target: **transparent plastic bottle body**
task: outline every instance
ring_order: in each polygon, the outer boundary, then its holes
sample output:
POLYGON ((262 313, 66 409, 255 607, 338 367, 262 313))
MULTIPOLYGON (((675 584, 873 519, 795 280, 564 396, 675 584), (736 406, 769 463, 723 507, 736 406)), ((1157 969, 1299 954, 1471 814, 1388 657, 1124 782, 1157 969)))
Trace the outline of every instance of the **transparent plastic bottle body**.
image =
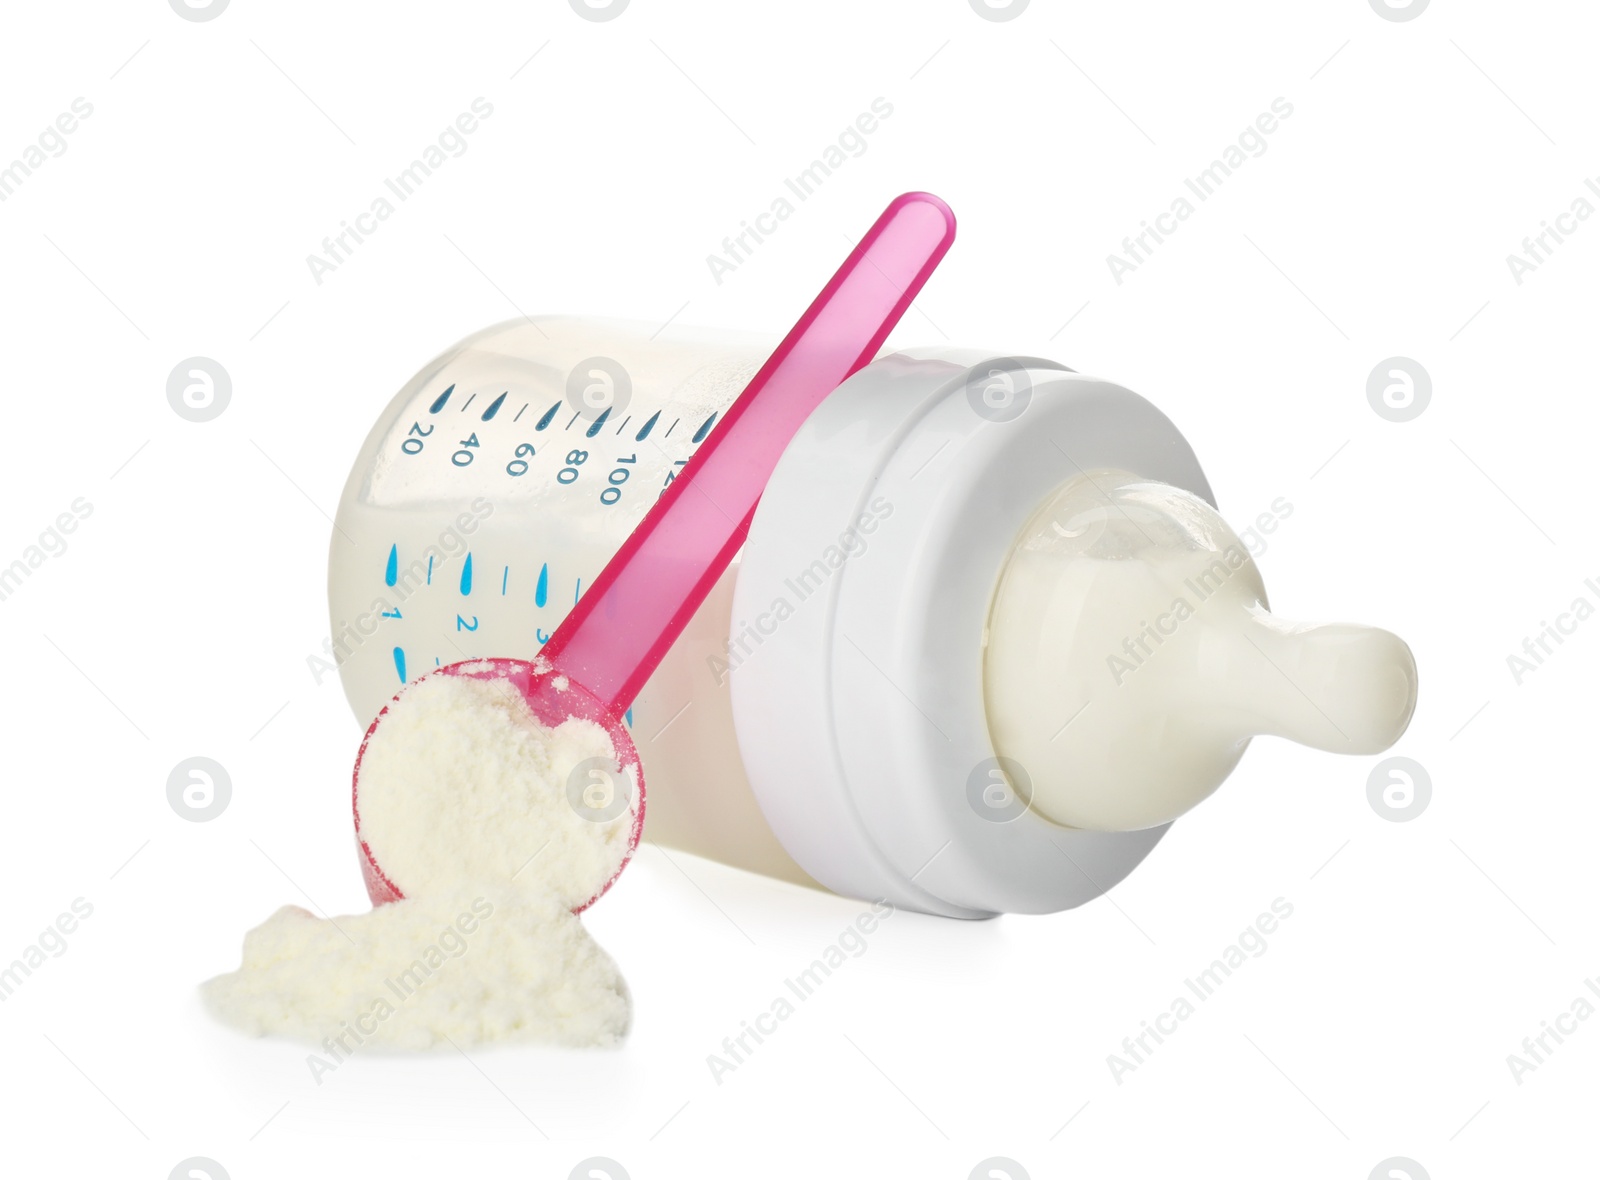
MULTIPOLYGON (((391 402, 370 433, 346 482, 330 544, 330 616, 342 684, 359 722, 365 726, 404 683, 442 664, 479 656, 532 657, 770 353, 773 340, 603 320, 548 317, 511 321, 476 334, 431 361, 391 402)), ((649 783, 645 838, 777 877, 808 882, 766 824, 745 779, 732 722, 725 662, 735 561, 637 698, 628 719, 649 783)))

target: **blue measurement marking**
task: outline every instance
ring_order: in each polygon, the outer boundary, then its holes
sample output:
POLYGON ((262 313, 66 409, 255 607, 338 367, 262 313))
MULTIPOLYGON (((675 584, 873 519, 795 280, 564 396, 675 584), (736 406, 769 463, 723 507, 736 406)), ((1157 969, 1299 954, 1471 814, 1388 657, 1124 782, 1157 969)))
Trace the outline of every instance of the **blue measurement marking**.
POLYGON ((648 436, 660 417, 660 410, 653 413, 636 435, 636 441, 642 441, 648 436))
POLYGON ((392 652, 394 664, 399 680, 402 684, 406 683, 406 657, 403 648, 396 646, 392 652))
POLYGON ((509 566, 505 566, 503 570, 502 587, 502 596, 506 595, 506 589, 509 572, 509 566))
POLYGON ((595 437, 603 426, 610 412, 610 407, 606 407, 585 432, 585 437, 591 438, 595 437))
POLYGON ((472 581, 473 559, 470 551, 466 556, 460 577, 460 594, 464 595, 470 595, 472 587, 472 581))
POLYGON ((396 585, 397 579, 397 545, 392 544, 387 560, 384 578, 386 586, 392 587, 396 585))
POLYGON ((535 425, 535 429, 539 431, 545 430, 550 424, 562 403, 558 401, 549 408, 539 419, 535 425))
POLYGON ((631 728, 633 723, 632 706, 625 713, 624 721, 627 726, 631 728))
POLYGON ((623 420, 616 433, 619 437, 629 421, 631 421, 631 414, 623 420))
POLYGON ((432 402, 429 408, 429 414, 437 414, 443 409, 454 389, 456 385, 452 384, 432 402))
POLYGON ((541 568, 536 587, 535 600, 536 606, 541 607, 546 605, 548 594, 548 564, 544 563, 541 568))
POLYGON ((698 443, 702 441, 709 432, 717 416, 717 412, 713 412, 698 429, 693 436, 691 440, 692 443, 698 443))
POLYGON ((578 602, 581 592, 581 578, 575 581, 574 604, 578 602))
POLYGON ((493 419, 508 396, 508 392, 504 392, 497 397, 481 415, 481 421, 487 422, 493 419))
POLYGON ((668 428, 663 437, 669 437, 673 430, 681 419, 675 419, 673 423, 668 428))
POLYGON ((430 554, 428 562, 426 577, 426 584, 431 585, 431 577, 434 559, 434 557, 430 554))
POLYGON ((523 407, 518 412, 513 421, 514 423, 519 420, 522 415, 529 406, 526 402, 523 407))
POLYGON ((467 401, 462 404, 460 412, 465 412, 475 398, 476 396, 476 392, 468 397, 467 401))
POLYGON ((564 430, 569 430, 576 421, 581 415, 581 411, 577 411, 564 428, 564 430))

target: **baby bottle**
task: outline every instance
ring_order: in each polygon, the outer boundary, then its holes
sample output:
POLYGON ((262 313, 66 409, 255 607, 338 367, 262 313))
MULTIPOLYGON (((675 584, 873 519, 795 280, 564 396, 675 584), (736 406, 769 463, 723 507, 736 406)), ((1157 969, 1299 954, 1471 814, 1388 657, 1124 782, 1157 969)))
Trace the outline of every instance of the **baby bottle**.
MULTIPOLYGON (((934 348, 883 355, 836 389, 808 419, 773 473, 742 551, 637 698, 627 720, 647 772, 646 838, 768 875, 955 918, 1067 909, 1099 895, 1137 866, 1173 820, 1220 785, 1255 734, 1278 734, 1331 752, 1377 753, 1403 733, 1415 704, 1416 668, 1403 641, 1372 627, 1284 622, 1270 615, 1260 575, 1244 544, 1217 513, 1195 455, 1170 421, 1137 394, 1046 360, 934 348)), ((357 719, 364 727, 403 684, 441 664, 486 655, 531 658, 771 351, 774 341, 728 333, 550 316, 518 320, 477 333, 432 361, 393 399, 368 436, 344 489, 330 546, 331 648, 357 719)))

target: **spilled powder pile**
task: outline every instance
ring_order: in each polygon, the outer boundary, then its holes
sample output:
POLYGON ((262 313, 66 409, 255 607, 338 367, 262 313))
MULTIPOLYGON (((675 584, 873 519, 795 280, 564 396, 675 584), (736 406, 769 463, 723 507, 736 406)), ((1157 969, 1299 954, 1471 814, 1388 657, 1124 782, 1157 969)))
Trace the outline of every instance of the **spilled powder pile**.
POLYGON ((346 1053, 367 1044, 415 1051, 512 1039, 573 1046, 607 1044, 619 1038, 629 1026, 629 1000, 621 975, 570 910, 548 893, 485 887, 478 890, 397 901, 361 915, 325 920, 297 907, 284 907, 246 937, 242 969, 204 984, 207 1001, 219 1017, 249 1033, 287 1036, 319 1045, 329 1039, 346 1053))
POLYGON ((432 674, 414 683, 393 702, 362 756, 358 799, 360 838, 402 898, 360 916, 320 919, 295 906, 282 909, 246 936, 242 967, 201 986, 205 1001, 218 1018, 247 1032, 288 1036, 321 1045, 328 1070, 359 1046, 424 1049, 513 1040, 575 1046, 612 1044, 626 1033, 631 1015, 626 986, 614 964, 571 911, 597 895, 625 861, 638 793, 631 769, 618 777, 613 746, 600 725, 574 718, 549 728, 534 717, 520 693, 504 681, 432 674), (595 782, 619 784, 621 793, 610 807, 595 782))

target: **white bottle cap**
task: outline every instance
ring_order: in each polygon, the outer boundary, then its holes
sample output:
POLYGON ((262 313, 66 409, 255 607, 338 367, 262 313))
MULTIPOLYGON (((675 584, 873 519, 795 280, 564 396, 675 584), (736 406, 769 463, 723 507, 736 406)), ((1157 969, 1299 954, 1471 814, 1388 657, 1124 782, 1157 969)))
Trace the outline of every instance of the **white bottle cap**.
POLYGON ((789 853, 814 878, 836 892, 950 916, 1053 912, 1093 899, 1127 875, 1159 840, 1165 826, 1129 832, 1079 830, 1053 822, 1028 805, 1029 789, 997 757, 984 710, 984 635, 999 575, 1030 516, 1064 481, 1081 471, 1110 467, 1183 489, 1210 503, 1211 493, 1194 454, 1173 424, 1146 400, 1114 384, 1073 373, 1050 361, 941 348, 885 356, 846 382, 812 415, 783 456, 755 515, 737 581, 730 646, 733 708, 741 755, 764 814, 789 853))

